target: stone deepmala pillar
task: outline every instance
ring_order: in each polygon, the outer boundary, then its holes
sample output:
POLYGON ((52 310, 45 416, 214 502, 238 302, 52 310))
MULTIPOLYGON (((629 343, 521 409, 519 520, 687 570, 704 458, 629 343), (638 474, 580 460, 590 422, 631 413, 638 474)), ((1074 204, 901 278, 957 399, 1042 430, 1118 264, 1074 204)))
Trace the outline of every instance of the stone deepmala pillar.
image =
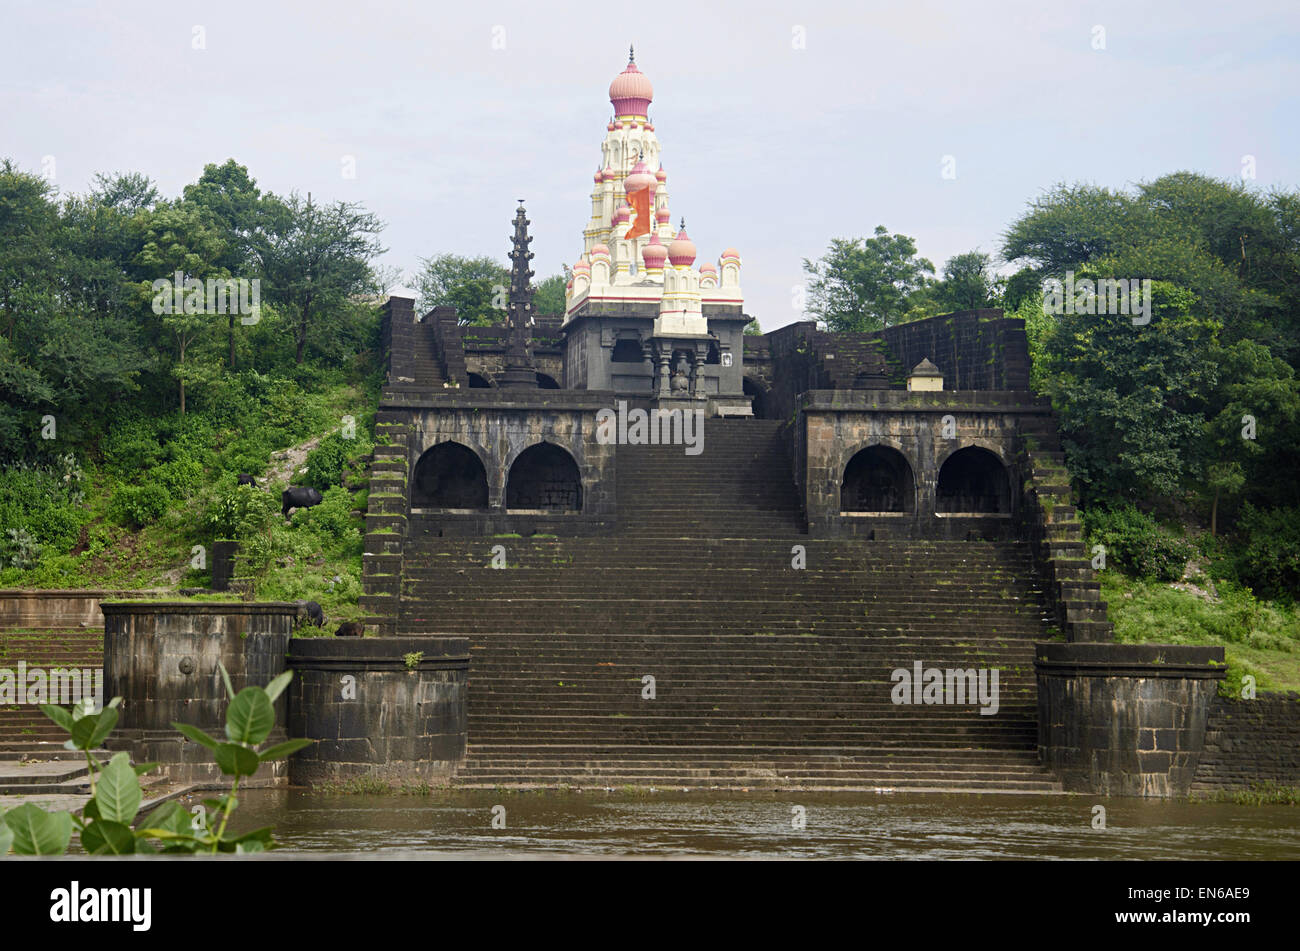
POLYGON ((1054 642, 1036 645, 1040 758, 1044 765, 1058 773, 1066 790, 1114 796, 1187 797, 1203 750, 1210 707, 1226 671, 1223 648, 1078 642, 1054 642))
MULTIPOLYGON (((183 737, 170 725, 174 722, 192 724, 224 742, 227 699, 218 664, 226 666, 235 692, 249 685, 265 686, 286 669, 286 655, 296 616, 296 605, 287 602, 154 602, 106 602, 101 605, 105 620, 105 702, 116 696, 123 697, 118 725, 105 744, 110 751, 127 750, 135 763, 158 761, 169 780, 227 787, 231 780, 221 774, 209 750, 183 737)), ((241 787, 282 784, 288 775, 285 760, 264 764, 254 778, 241 780, 241 787)), ((287 704, 284 692, 275 702, 276 726, 267 744, 286 740, 287 704)))

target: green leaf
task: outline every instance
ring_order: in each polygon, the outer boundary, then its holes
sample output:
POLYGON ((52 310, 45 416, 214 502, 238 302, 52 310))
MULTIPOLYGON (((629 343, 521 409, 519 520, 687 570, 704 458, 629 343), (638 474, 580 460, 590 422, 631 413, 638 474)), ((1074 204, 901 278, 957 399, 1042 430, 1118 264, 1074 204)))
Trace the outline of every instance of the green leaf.
POLYGON ((272 680, 264 689, 267 696, 270 701, 274 702, 288 685, 293 677, 293 670, 287 670, 272 680))
POLYGON ((102 820, 130 824, 138 813, 142 797, 139 781, 126 753, 120 752, 114 755, 98 781, 95 796, 102 820))
POLYGON ((265 846, 259 841, 255 841, 237 843, 235 848, 236 854, 261 853, 266 851, 265 846))
POLYGON ((118 720, 119 713, 115 706, 110 706, 101 711, 97 718, 90 742, 90 749, 98 748, 111 732, 118 720))
POLYGON ((260 760, 256 752, 244 746, 232 743, 222 743, 214 751, 216 761, 224 774, 236 776, 252 776, 257 770, 260 764, 260 760))
POLYGON ((75 720, 71 734, 72 749, 87 751, 93 748, 91 740, 94 735, 99 715, 90 714, 75 720))
POLYGON ((71 840, 72 830, 71 814, 65 812, 47 813, 33 804, 28 803, 10 810, 5 816, 5 825, 11 830, 13 837, 12 847, 15 853, 21 855, 59 855, 65 853, 71 840))
POLYGON ((136 851, 135 835, 129 826, 115 821, 99 820, 86 827, 81 836, 82 847, 91 854, 107 854, 120 855, 131 854, 136 851))
POLYGON ((188 738, 210 749, 215 750, 221 742, 194 726, 177 722, 172 722, 172 727, 180 732, 188 738))
POLYGON ((233 699, 236 695, 228 672, 222 663, 218 664, 225 688, 229 698, 233 699))
POLYGON ((150 815, 140 824, 154 830, 163 830, 179 834, 183 834, 191 831, 191 815, 176 800, 170 800, 153 810, 150 815))
POLYGON ((13 833, 4 822, 3 819, 0 819, 0 857, 8 852, 14 839, 13 833))
POLYGON ((142 764, 138 764, 133 767, 137 776, 140 776, 151 771, 159 766, 161 763, 156 761, 142 764))
POLYGON ((231 702, 226 713, 226 733, 230 741, 254 746, 264 741, 274 726, 275 718, 273 706, 265 691, 258 686, 249 686, 240 691, 231 702))
POLYGON ((40 706, 41 711, 61 728, 70 733, 71 733, 74 722, 73 716, 70 711, 56 705, 45 704, 40 706))
POLYGON ((298 750, 311 745, 316 741, 309 739, 293 739, 268 748, 260 753, 259 757, 262 762, 266 762, 287 757, 298 750))
POLYGON ((87 801, 83 811, 83 817, 87 820, 96 820, 102 818, 100 814, 97 800, 93 798, 87 801))

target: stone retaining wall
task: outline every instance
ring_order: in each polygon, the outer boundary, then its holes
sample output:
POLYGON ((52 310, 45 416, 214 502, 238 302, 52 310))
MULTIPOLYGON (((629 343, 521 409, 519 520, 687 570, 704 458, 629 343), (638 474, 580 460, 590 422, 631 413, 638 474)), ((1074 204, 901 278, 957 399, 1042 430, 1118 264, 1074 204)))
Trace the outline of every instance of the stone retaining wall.
POLYGON ((1300 692, 1260 694, 1253 700, 1232 700, 1217 696, 1211 706, 1204 751, 1196 776, 1194 792, 1248 788, 1254 785, 1271 783, 1300 788, 1300 692))

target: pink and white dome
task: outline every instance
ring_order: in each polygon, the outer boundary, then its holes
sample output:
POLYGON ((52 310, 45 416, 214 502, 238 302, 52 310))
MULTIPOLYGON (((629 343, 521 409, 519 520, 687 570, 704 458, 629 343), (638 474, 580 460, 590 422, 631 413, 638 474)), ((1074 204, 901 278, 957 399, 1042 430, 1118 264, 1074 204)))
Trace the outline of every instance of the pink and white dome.
POLYGON ((631 54, 628 65, 611 83, 609 89, 609 97, 617 116, 646 116, 653 97, 653 88, 648 78, 639 71, 631 54))
POLYGON ((642 250, 642 257, 648 270, 662 270, 669 255, 669 250, 661 241, 657 233, 652 233, 651 237, 642 250))
POLYGON ((668 246, 668 255, 670 263, 676 267, 689 266, 694 263, 697 251, 696 247, 687 234, 683 224, 680 231, 668 246))
POLYGON ((625 192, 629 195, 636 191, 646 188, 653 188, 656 183, 654 176, 650 173, 648 167, 642 159, 637 161, 624 183, 625 192))

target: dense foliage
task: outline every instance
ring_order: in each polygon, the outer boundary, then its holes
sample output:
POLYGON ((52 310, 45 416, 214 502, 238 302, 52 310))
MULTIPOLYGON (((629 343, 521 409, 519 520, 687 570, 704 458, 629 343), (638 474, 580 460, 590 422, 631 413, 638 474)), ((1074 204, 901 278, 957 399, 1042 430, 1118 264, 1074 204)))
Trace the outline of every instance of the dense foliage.
POLYGON ((256 509, 272 512, 282 524, 262 548, 264 585, 283 591, 275 573, 296 565, 299 590, 318 582, 323 597, 359 587, 360 479, 343 488, 344 470, 360 474, 372 446, 373 398, 379 382, 378 311, 373 302, 379 221, 356 205, 265 193, 234 161, 211 166, 176 199, 166 199, 142 175, 101 176, 87 195, 58 196, 45 181, 5 161, 0 170, 0 585, 203 583, 210 566, 193 549, 239 533, 228 495, 241 472, 259 478, 256 509), (293 482, 335 491, 324 513, 288 526, 280 519, 277 486, 293 482), (305 471, 296 473, 286 450, 320 441, 299 463, 305 471), (303 562, 317 569, 309 580, 303 562))

